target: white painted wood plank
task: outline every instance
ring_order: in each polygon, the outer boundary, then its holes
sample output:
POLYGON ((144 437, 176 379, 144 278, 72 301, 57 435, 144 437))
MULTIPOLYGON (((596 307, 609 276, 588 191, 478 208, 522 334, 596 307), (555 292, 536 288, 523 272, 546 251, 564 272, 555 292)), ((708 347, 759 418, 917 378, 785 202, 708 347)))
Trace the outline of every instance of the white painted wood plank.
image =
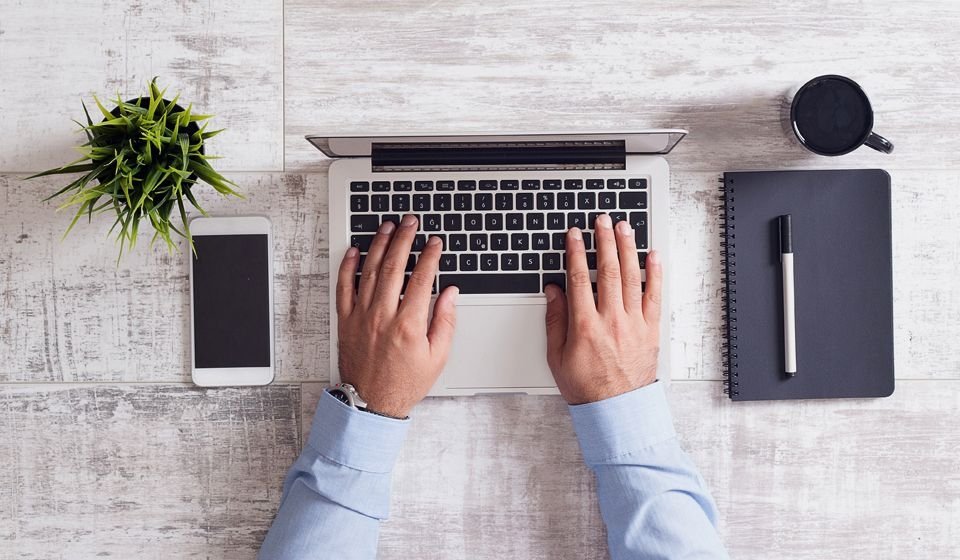
MULTIPOLYGON (((104 215, 90 225, 80 223, 66 240, 59 240, 71 217, 54 211, 56 204, 39 202, 47 194, 55 192, 62 179, 45 178, 24 183, 21 176, 0 176, 0 372, 0 381, 190 381, 188 264, 183 250, 170 255, 161 242, 151 250, 149 227, 142 228, 140 246, 117 264, 117 246, 105 237, 112 220, 104 215)), ((327 273, 327 196, 325 175, 232 174, 247 200, 219 198, 209 187, 201 190, 200 202, 211 215, 258 214, 270 217, 274 230, 277 380, 327 379, 329 349, 327 273)))
POLYGON ((0 560, 19 560, 61 558, 82 559, 103 557, 155 559, 180 558, 226 559, 254 558, 279 504, 283 476, 299 452, 299 386, 284 385, 252 389, 205 390, 183 386, 156 385, 94 386, 6 386, 0 386, 0 451, 5 467, 0 470, 0 560))
POLYGON ((288 172, 314 169, 322 156, 302 139, 307 133, 403 133, 526 130, 618 130, 651 127, 684 127, 692 132, 669 159, 676 169, 707 171, 785 166, 799 167, 868 166, 951 169, 960 162, 951 132, 960 124, 960 102, 954 88, 960 81, 960 44, 954 37, 960 18, 960 5, 952 0, 771 2, 573 1, 488 2, 403 0, 385 5, 379 2, 290 0, 286 1, 286 160, 288 172), (846 74, 861 82, 876 107, 876 129, 896 143, 896 153, 886 157, 866 148, 843 158, 814 157, 786 139, 778 119, 784 93, 795 84, 824 73, 846 74))
POLYGON ((83 120, 81 98, 95 111, 91 96, 132 98, 146 91, 146 82, 156 75, 171 93, 182 92, 182 99, 193 103, 199 112, 216 114, 210 129, 226 127, 229 131, 211 140, 209 153, 225 156, 220 165, 226 169, 278 171, 282 169, 282 36, 283 0, 252 2, 233 0, 190 1, 148 0, 117 2, 102 0, 80 0, 43 7, 32 2, 0 0, 0 171, 37 171, 63 164, 77 157, 71 147, 83 141, 71 119, 83 120))
MULTIPOLYGON (((960 383, 953 381, 903 381, 889 399, 788 402, 731 403, 721 393, 721 384, 714 381, 676 381, 669 394, 681 442, 700 469, 719 506, 724 540, 734 558, 954 558, 960 529, 960 471, 956 467, 959 438, 953 419, 960 404, 960 383)), ((584 468, 566 408, 560 397, 500 396, 496 397, 428 399, 414 410, 412 429, 395 471, 392 516, 382 529, 380 558, 454 559, 535 558, 606 559, 605 540, 592 475, 584 468)), ((304 385, 303 423, 309 423, 321 386, 304 385)))

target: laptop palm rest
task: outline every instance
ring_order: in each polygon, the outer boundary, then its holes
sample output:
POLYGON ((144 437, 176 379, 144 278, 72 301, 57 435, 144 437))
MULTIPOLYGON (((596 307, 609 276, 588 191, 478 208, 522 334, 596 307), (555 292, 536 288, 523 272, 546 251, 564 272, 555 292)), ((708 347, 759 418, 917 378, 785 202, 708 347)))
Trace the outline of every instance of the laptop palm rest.
POLYGON ((481 389, 502 388, 507 389, 555 387, 555 383, 546 362, 546 339, 544 323, 545 304, 495 305, 478 301, 477 303, 457 304, 457 326, 450 357, 444 372, 444 385, 451 389, 481 389))

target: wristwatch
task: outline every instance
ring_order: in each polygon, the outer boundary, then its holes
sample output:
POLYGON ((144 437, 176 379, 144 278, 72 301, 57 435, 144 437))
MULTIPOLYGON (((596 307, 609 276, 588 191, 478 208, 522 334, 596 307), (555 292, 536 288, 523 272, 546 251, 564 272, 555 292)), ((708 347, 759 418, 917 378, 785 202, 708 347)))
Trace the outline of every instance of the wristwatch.
POLYGON ((330 394, 351 408, 383 417, 400 420, 406 420, 408 417, 401 418, 382 413, 369 409, 366 402, 360 396, 355 387, 350 384, 344 383, 338 383, 327 390, 330 394))

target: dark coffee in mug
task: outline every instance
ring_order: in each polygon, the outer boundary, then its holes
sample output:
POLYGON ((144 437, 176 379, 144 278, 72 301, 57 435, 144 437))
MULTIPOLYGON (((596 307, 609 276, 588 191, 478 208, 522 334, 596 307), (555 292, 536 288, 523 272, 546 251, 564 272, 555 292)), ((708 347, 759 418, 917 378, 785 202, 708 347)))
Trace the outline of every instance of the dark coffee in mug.
POLYGON ((885 153, 893 152, 893 144, 873 132, 874 114, 869 99, 857 83, 846 77, 834 75, 826 75, 812 79, 794 92, 790 106, 789 120, 792 130, 801 144, 811 151, 820 155, 835 156, 846 154, 865 144, 872 148, 885 153))

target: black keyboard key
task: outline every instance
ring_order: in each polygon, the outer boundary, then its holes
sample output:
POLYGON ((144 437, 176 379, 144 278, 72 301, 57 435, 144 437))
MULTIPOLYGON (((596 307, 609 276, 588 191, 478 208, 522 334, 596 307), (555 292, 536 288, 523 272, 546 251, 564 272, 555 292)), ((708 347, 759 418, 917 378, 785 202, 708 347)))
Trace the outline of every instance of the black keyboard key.
POLYGON ((587 189, 596 190, 602 190, 604 187, 604 179, 588 179, 586 182, 587 189))
POLYGON ((410 195, 404 194, 394 194, 391 198, 391 211, 396 212, 410 212, 410 195))
POLYGON ((627 218, 626 212, 610 212, 609 214, 611 218, 612 224, 614 226, 620 221, 625 221, 627 218))
POLYGON ((556 179, 552 180, 543 180, 543 190, 559 190, 562 188, 562 184, 561 180, 556 179))
POLYGON ((446 234, 434 234, 429 237, 435 237, 439 239, 441 243, 441 248, 446 248, 447 241, 446 236, 446 234))
POLYGON ((496 254, 490 253, 486 253, 480 256, 480 270, 485 271, 494 271, 498 269, 498 258, 496 254))
POLYGON ((546 233, 535 233, 531 235, 532 242, 531 249, 538 251, 546 251, 550 249, 550 235, 546 233))
POLYGON ((647 209, 647 192, 624 192, 619 194, 619 208, 623 210, 628 210, 647 209))
MULTIPOLYGON (((476 271, 478 267, 478 255, 468 253, 460 255, 459 259, 460 269, 462 271, 476 271)), ((442 287, 442 281, 441 284, 442 287)))
POLYGON ((536 200, 537 210, 552 210, 555 208, 555 204, 554 193, 550 192, 541 192, 537 193, 536 200))
POLYGON ((522 190, 540 190, 540 180, 522 180, 522 190))
POLYGON ((442 254, 440 258, 439 265, 439 269, 441 272, 448 271, 456 271, 457 267, 457 256, 450 254, 442 254))
POLYGON ((528 213, 526 217, 526 225, 528 230, 540 230, 544 229, 545 225, 545 219, 544 214, 540 213, 528 213))
POLYGON ((505 251, 509 249, 508 239, 508 234, 502 233, 497 234, 490 234, 490 250, 495 251, 505 251))
POLYGON ((476 190, 477 186, 476 181, 472 180, 461 180, 457 182, 457 190, 464 191, 471 191, 476 190))
POLYGON ((377 192, 389 192, 391 188, 391 185, 389 181, 374 181, 372 184, 372 191, 377 192))
POLYGON ((466 251, 468 247, 468 239, 466 234, 450 234, 449 237, 449 250, 454 251, 466 251))
POLYGON ((356 233, 368 232, 372 233, 377 231, 380 224, 379 216, 373 215, 351 215, 350 219, 351 223, 351 232, 358 232, 356 233))
POLYGON ((568 179, 564 181, 564 188, 570 190, 578 190, 583 188, 583 179, 568 179))
POLYGON ((407 263, 405 268, 405 272, 412 272, 416 264, 416 257, 414 254, 410 254, 408 257, 407 263))
POLYGON ((529 250, 529 234, 525 233, 516 233, 511 235, 511 250, 518 251, 525 251, 529 250))
POLYGON ((557 195, 556 208, 562 210, 571 210, 575 209, 576 199, 576 194, 563 192, 564 193, 558 193, 557 195))
POLYGON ((559 232, 552 234, 552 249, 554 250, 561 251, 565 250, 565 240, 566 232, 559 232))
POLYGON ((589 212, 587 215, 587 229, 595 229, 595 224, 596 218, 602 213, 598 212, 589 212))
POLYGON ((369 198, 365 195, 350 195, 350 208, 351 212, 358 213, 365 212, 369 211, 369 198))
POLYGON ((585 229, 587 224, 586 223, 586 217, 585 213, 579 212, 571 213, 567 214, 568 222, 568 228, 577 227, 581 229, 585 229))
POLYGON ((443 229, 442 225, 442 217, 438 214, 428 214, 423 216, 422 223, 424 231, 440 231, 443 229))
POLYGON ((354 287, 355 291, 359 290, 360 281, 362 276, 360 273, 356 273, 354 279, 354 287))
POLYGON ((393 222, 398 227, 400 223, 400 216, 397 214, 386 214, 381 217, 381 222, 393 222))
POLYGON ((561 255, 558 253, 544 253, 542 256, 542 268, 545 270, 560 270, 561 266, 561 255))
POLYGON ((468 194, 455 194, 454 197, 454 209, 461 212, 468 211, 472 210, 472 196, 468 194))
POLYGON ((389 195, 371 195, 371 207, 373 212, 388 212, 390 199, 389 195))
POLYGON ((362 254, 368 252, 373 239, 374 239, 375 235, 351 235, 351 245, 358 248, 358 249, 362 254))
POLYGON ((593 270, 597 270, 597 253, 594 251, 586 251, 586 257, 588 269, 593 270))
POLYGON ((462 215, 458 214, 445 214, 443 217, 443 229, 449 232, 460 231, 463 229, 462 220, 462 215))
POLYGON ((584 192, 582 193, 578 193, 577 202, 577 208, 581 210, 589 210, 596 209, 596 193, 588 192, 584 192))
POLYGON ((519 256, 515 253, 505 253, 501 255, 501 266, 502 270, 507 271, 514 271, 519 269, 519 256))
POLYGON ((455 186, 454 181, 448 180, 441 181, 436 181, 436 191, 451 191, 455 190, 455 186))
POLYGON ((474 209, 477 211, 488 211, 493 209, 493 195, 488 193, 479 193, 474 196, 474 209))
POLYGON ((423 234, 417 234, 414 238, 411 248, 411 252, 422 252, 426 245, 427 236, 423 234))
POLYGON ((616 194, 611 192, 600 192, 599 195, 598 205, 599 209, 614 209, 617 207, 616 200, 616 194))
POLYGON ((643 178, 638 179, 628 179, 628 187, 631 189, 647 189, 647 179, 643 178))
POLYGON ((534 207, 534 197, 533 193, 517 193, 515 201, 517 211, 518 210, 532 210, 534 207))
POLYGON ((433 194, 433 202, 434 210, 443 212, 450 211, 452 207, 452 199, 451 195, 447 194, 433 194))
POLYGON ((566 281, 566 275, 562 273, 544 273, 543 276, 543 287, 545 288, 547 285, 552 284, 557 285, 560 289, 565 291, 566 281))
POLYGON ((433 181, 416 181, 414 184, 414 189, 417 191, 430 191, 434 190, 434 185, 433 181))
POLYGON ((484 214, 485 229, 489 231, 496 231, 503 230, 504 224, 504 218, 503 214, 492 212, 484 214))
POLYGON ((479 190, 486 191, 493 190, 497 190, 497 184, 498 184, 496 180, 480 180, 479 183, 479 190))
POLYGON ((521 256, 521 266, 522 270, 540 270, 540 259, 539 254, 535 253, 526 253, 521 256))
POLYGON ((510 213, 506 215, 506 230, 520 230, 524 229, 524 225, 523 214, 517 213, 510 213))
POLYGON ((638 252, 638 257, 641 270, 646 268, 646 261, 647 253, 645 252, 638 252))
POLYGON ((408 181, 393 181, 393 191, 410 191, 412 188, 412 182, 408 181))
POLYGON ((648 249, 648 229, 647 212, 631 212, 629 215, 629 224, 635 231, 635 238, 638 249, 648 249))
POLYGON ((608 179, 606 185, 608 189, 623 189, 626 187, 626 183, 624 179, 608 179))
POLYGON ((583 232, 582 236, 584 244, 585 250, 592 250, 592 235, 588 232, 583 232))
POLYGON ((517 190, 519 187, 519 182, 516 180, 501 180, 500 183, 500 190, 517 190))
POLYGON ((502 211, 506 211, 513 210, 513 195, 509 193, 499 193, 495 195, 495 204, 496 210, 502 211))
POLYGON ((541 291, 539 273, 518 273, 514 274, 439 274, 440 291, 449 286, 457 286, 462 294, 499 294, 528 293, 535 294, 541 291))
POLYGON ((563 213, 548 213, 546 217, 546 221, 547 229, 554 230, 561 230, 565 229, 565 218, 563 213))
POLYGON ((488 235, 484 233, 480 234, 470 234, 470 243, 469 247, 471 251, 488 251, 488 235))
POLYGON ((350 192, 367 192, 370 186, 369 182, 363 181, 355 181, 350 183, 350 192))
POLYGON ((464 216, 464 229, 468 231, 479 231, 483 229, 483 218, 482 214, 471 213, 464 216))
POLYGON ((429 212, 431 209, 431 199, 430 195, 424 194, 418 194, 413 196, 413 207, 414 211, 419 212, 429 212))

